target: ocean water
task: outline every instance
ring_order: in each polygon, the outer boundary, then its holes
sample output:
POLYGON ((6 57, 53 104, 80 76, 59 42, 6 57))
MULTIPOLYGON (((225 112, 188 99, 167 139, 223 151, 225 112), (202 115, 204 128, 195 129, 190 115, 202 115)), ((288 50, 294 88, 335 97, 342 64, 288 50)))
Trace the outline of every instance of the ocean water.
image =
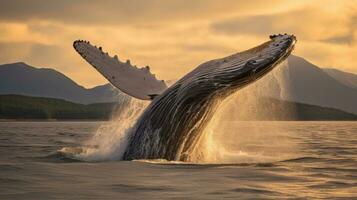
POLYGON ((99 127, 105 126, 108 122, 0 122, 0 199, 357 199, 357 122, 236 122, 232 121, 222 124, 222 133, 215 133, 213 148, 206 152, 207 156, 212 159, 206 162, 186 163, 155 160, 122 161, 113 159, 89 160, 91 161, 72 159, 59 151, 65 147, 80 147, 96 133, 99 127))

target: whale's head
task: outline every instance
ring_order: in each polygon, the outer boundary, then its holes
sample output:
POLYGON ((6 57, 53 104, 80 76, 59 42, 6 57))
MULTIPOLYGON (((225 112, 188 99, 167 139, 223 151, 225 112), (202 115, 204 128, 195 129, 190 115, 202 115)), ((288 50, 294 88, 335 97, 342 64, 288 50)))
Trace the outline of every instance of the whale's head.
POLYGON ((256 79, 261 77, 268 72, 274 67, 288 57, 292 51, 296 42, 296 37, 293 35, 288 35, 271 35, 270 38, 271 40, 259 46, 241 53, 244 54, 252 54, 256 56, 251 57, 241 69, 243 74, 248 73, 250 78, 256 79))
POLYGON ((211 60, 200 65, 177 82, 174 86, 175 87, 179 85, 178 90, 179 96, 185 97, 191 97, 197 99, 197 94, 200 94, 200 97, 210 99, 214 96, 225 97, 231 94, 237 90, 261 78, 289 56, 292 51, 297 40, 294 35, 282 34, 271 35, 269 40, 253 48, 222 58, 211 60))
POLYGON ((195 77, 207 77, 210 81, 218 86, 217 91, 228 91, 232 92, 253 82, 262 77, 287 58, 292 51, 297 40, 295 36, 286 34, 281 34, 277 35, 271 35, 270 40, 260 45, 248 50, 231 55, 230 56, 214 60, 207 62, 201 65, 192 72, 195 73, 195 77))

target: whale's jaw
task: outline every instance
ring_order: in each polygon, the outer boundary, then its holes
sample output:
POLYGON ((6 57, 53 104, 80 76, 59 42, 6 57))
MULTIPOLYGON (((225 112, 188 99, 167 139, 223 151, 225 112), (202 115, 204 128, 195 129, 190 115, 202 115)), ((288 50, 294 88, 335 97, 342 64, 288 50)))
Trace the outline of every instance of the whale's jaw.
POLYGON ((269 72, 277 65, 289 56, 294 47, 296 40, 295 35, 272 35, 269 41, 249 50, 223 58, 210 61, 202 64, 181 79, 169 88, 162 94, 156 97, 146 109, 133 128, 130 138, 128 146, 123 156, 124 160, 143 159, 161 159, 186 161, 191 159, 190 155, 195 149, 203 134, 202 132, 206 126, 220 102, 228 96, 243 87, 257 80, 269 72))

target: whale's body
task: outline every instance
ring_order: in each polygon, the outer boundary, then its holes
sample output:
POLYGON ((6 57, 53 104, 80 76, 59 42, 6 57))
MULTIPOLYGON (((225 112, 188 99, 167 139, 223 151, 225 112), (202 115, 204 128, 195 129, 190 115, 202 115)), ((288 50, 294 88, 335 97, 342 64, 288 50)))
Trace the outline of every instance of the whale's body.
POLYGON ((160 94, 152 94, 153 100, 140 117, 131 131, 129 138, 129 142, 123 157, 124 160, 142 159, 162 159, 187 161, 192 159, 192 153, 198 145, 200 140, 203 136, 203 130, 213 115, 219 103, 231 94, 260 78, 270 71, 277 65, 290 55, 296 41, 295 36, 289 35, 275 35, 270 37, 271 40, 249 50, 232 55, 224 58, 212 60, 202 64, 182 78, 160 94))

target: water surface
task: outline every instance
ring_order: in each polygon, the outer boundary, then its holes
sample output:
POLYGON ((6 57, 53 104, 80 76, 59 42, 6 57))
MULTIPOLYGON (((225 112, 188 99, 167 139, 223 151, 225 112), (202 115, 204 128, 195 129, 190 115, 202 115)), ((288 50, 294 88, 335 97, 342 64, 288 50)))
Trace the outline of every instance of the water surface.
POLYGON ((57 153, 61 148, 81 146, 82 142, 89 139, 104 122, 0 122, 0 199, 75 199, 79 198, 88 199, 310 199, 314 198, 323 199, 357 199, 357 122, 227 122, 225 134, 217 136, 220 140, 227 140, 224 144, 230 151, 222 161, 210 164, 174 163, 162 161, 122 161, 88 162, 74 160, 57 153), (253 133, 242 134, 253 129, 253 133))

